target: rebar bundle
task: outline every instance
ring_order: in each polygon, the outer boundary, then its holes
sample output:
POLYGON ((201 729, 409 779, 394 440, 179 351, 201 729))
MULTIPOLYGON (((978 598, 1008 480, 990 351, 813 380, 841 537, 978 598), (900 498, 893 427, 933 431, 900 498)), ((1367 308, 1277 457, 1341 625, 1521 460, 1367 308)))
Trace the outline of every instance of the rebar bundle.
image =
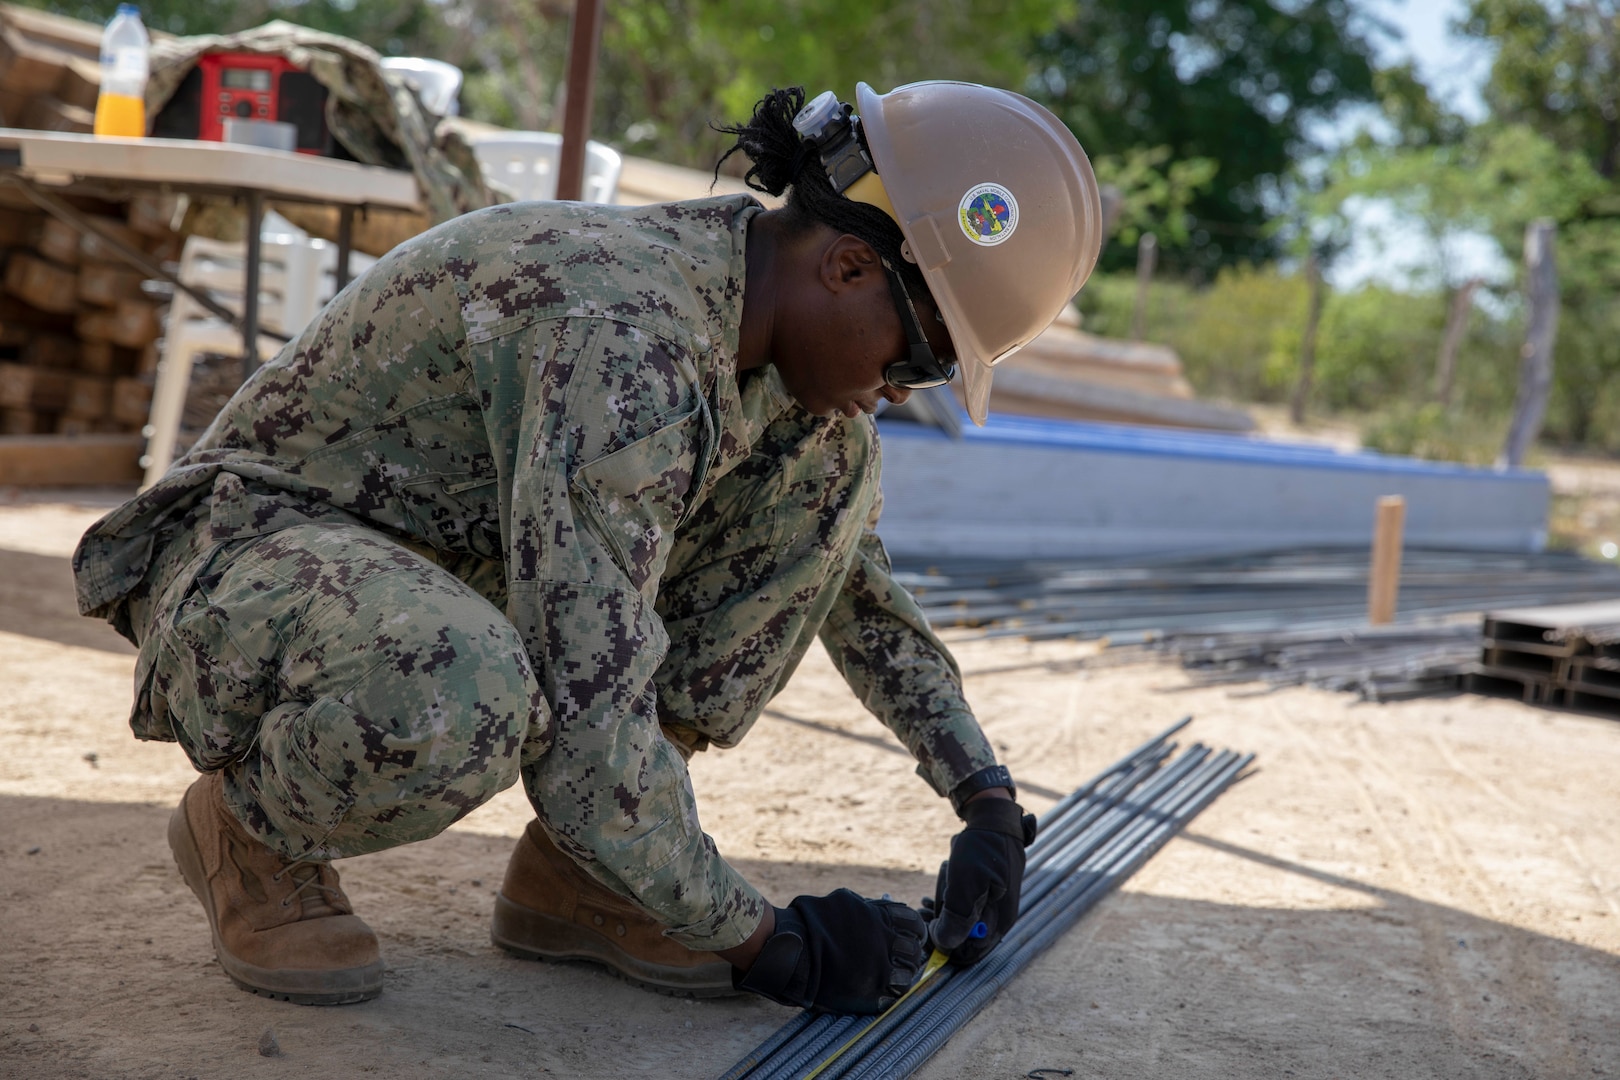
POLYGON ((727 1071, 720 1080, 832 1080, 898 1080, 911 1075, 1002 988, 1107 893, 1137 869, 1182 826, 1217 797, 1252 761, 1254 757, 1193 744, 1171 762, 1176 746, 1169 739, 1189 721, 1189 717, 1168 728, 1059 802, 1042 819, 1039 835, 1028 851, 1018 922, 990 955, 971 968, 946 967, 879 1019, 805 1012, 795 1017, 727 1071))
MULTIPOLYGON (((1117 560, 948 561, 927 566, 896 564, 896 578, 915 594, 934 627, 975 627, 987 636, 1106 638, 1113 644, 1148 641, 1176 634, 1256 632, 1356 627, 1366 624, 1368 551, 1321 548, 1260 555, 1157 560, 1137 563, 1117 560)), ((1409 548, 1404 552, 1397 621, 1495 608, 1570 602, 1620 595, 1620 569, 1571 555, 1446 551, 1409 548)))
POLYGON ((1260 680, 1274 687, 1300 685, 1358 693, 1364 700, 1386 701, 1455 689, 1460 678, 1478 667, 1481 639, 1479 619, 1473 618, 1419 625, 1235 633, 1175 634, 1144 646, 1147 652, 1168 654, 1181 662, 1196 685, 1226 684, 1260 680))

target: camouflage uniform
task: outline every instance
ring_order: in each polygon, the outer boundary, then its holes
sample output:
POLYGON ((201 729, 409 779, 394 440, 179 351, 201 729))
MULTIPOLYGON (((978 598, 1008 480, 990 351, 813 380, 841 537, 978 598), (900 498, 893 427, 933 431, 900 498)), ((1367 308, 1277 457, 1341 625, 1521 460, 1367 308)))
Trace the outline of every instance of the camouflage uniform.
POLYGON ((858 697, 910 747, 926 780, 941 793, 995 759, 963 699, 957 669, 907 593, 893 582, 877 536, 879 449, 871 419, 813 418, 790 400, 772 366, 737 375, 747 224, 760 207, 743 196, 644 208, 519 204, 481 211, 432 230, 379 262, 236 394, 195 448, 161 481, 91 529, 75 557, 81 611, 106 617, 140 646, 133 727, 139 738, 178 738, 200 769, 224 769, 226 797, 253 833, 289 855, 348 856, 432 835, 520 775, 547 830, 600 881, 647 906, 689 947, 720 950, 743 942, 762 916, 762 899, 701 833, 683 756, 710 743, 727 747, 743 736, 818 633, 858 697))

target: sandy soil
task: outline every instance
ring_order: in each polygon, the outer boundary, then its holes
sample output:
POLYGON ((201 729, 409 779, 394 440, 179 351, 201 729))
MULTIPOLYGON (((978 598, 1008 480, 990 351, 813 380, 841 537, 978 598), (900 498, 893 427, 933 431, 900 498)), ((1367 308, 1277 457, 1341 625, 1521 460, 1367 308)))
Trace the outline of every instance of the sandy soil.
MULTIPOLYGON (((1075 1077, 1584 1077, 1620 1074, 1620 722, 1465 695, 1372 707, 1326 692, 1191 689, 1175 668, 1097 663, 1085 645, 961 642, 974 706, 1037 810, 1181 714, 1196 714, 1189 736, 1260 754, 1260 771, 1224 797, 997 999, 919 1074, 930 1078, 1016 1078, 1038 1069, 1073 1069, 1075 1077)), ((342 864, 355 906, 379 931, 390 967, 383 996, 365 1005, 320 1009, 270 1002, 235 990, 214 963, 200 909, 175 872, 163 835, 167 814, 193 775, 176 747, 133 742, 126 730, 133 651, 104 626, 73 615, 67 551, 110 495, 72 504, 0 495, 0 1078, 350 1077, 714 1077, 791 1014, 760 1000, 689 1003, 643 993, 587 966, 519 962, 488 946, 487 917, 511 844, 529 813, 513 790, 434 841, 342 864), (268 1029, 281 1054, 259 1054, 268 1029)), ((928 890, 954 821, 817 653, 742 748, 700 756, 693 770, 706 825, 720 846, 777 901, 842 885, 914 899, 928 890)))

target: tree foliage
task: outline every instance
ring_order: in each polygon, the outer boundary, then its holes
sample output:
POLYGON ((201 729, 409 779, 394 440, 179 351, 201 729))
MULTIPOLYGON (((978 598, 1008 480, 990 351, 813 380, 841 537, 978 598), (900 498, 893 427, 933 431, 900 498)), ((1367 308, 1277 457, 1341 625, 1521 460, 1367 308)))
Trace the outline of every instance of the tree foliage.
POLYGON ((923 4, 896 0, 621 0, 607 7, 597 104, 598 129, 629 151, 699 168, 710 165, 727 143, 708 129, 711 121, 744 119, 769 87, 803 85, 813 94, 828 88, 851 101, 858 80, 882 90, 924 78, 961 79, 1017 86, 1023 79, 1027 46, 1034 35, 1068 14, 1068 0, 934 0, 923 4))
POLYGON ((1293 162, 1313 149, 1310 126, 1348 103, 1374 101, 1371 43, 1353 21, 1348 0, 1102 0, 1081 5, 1073 17, 1039 39, 1032 55, 1034 93, 1057 111, 1093 153, 1118 154, 1131 147, 1168 147, 1174 160, 1207 159, 1219 166, 1211 182, 1188 207, 1195 220, 1184 248, 1167 252, 1168 263, 1210 270, 1234 259, 1264 260, 1277 246, 1264 226, 1288 198, 1285 183, 1293 162))

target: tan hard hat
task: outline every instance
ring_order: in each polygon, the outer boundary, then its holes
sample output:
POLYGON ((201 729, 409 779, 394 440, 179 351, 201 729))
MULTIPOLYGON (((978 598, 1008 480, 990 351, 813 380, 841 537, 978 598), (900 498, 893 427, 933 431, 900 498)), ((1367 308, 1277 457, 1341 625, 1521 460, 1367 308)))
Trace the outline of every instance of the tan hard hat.
POLYGON ((1017 93, 968 83, 937 81, 908 84, 881 95, 862 82, 857 88, 858 109, 875 169, 912 256, 920 267, 952 337, 972 419, 982 426, 987 416, 993 366, 1039 335, 1072 299, 1092 272, 1100 251, 1102 224, 1099 190, 1087 156, 1071 132, 1047 109, 1017 93))

